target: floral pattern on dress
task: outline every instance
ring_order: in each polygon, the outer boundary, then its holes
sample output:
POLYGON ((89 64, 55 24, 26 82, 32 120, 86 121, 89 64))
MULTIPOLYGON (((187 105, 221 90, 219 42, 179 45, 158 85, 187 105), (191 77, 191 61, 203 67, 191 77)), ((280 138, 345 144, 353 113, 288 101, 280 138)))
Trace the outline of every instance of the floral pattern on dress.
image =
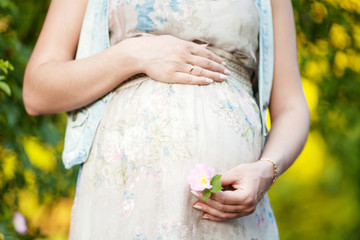
POLYGON ((126 154, 128 158, 133 159, 134 162, 140 161, 147 158, 147 164, 150 165, 165 157, 170 157, 173 159, 184 159, 192 157, 189 149, 182 143, 191 141, 191 135, 197 128, 196 124, 185 131, 171 132, 171 123, 178 121, 175 116, 169 115, 163 110, 169 108, 175 108, 181 110, 182 106, 180 100, 171 96, 175 93, 171 85, 165 84, 158 88, 154 89, 146 98, 150 100, 145 105, 143 102, 144 96, 133 96, 132 104, 128 105, 125 110, 128 114, 123 118, 119 119, 104 126, 99 130, 106 132, 117 132, 121 137, 122 141, 126 142, 127 147, 123 150, 126 154), (142 146, 149 146, 144 150, 142 146), (168 134, 172 132, 171 136, 168 134))
POLYGON ((124 196, 124 200, 121 204, 121 215, 128 218, 135 206, 135 195, 134 190, 137 183, 145 179, 156 181, 161 174, 168 173, 172 173, 157 164, 161 159, 168 158, 172 160, 182 160, 192 157, 191 152, 183 142, 191 143, 191 136, 197 129, 196 123, 186 131, 175 132, 174 136, 168 136, 171 131, 171 123, 178 121, 175 116, 170 115, 163 111, 166 108, 173 108, 182 109, 181 102, 177 99, 171 96, 176 93, 172 85, 164 84, 161 87, 153 89, 148 97, 149 101, 144 105, 143 96, 133 96, 132 103, 125 108, 127 115, 109 122, 105 125, 101 125, 98 131, 102 136, 102 141, 97 144, 96 151, 97 161, 91 163, 92 173, 88 180, 93 182, 94 188, 99 188, 103 185, 107 188, 113 188, 123 192, 124 196))
MULTIPOLYGON (((197 15, 197 9, 189 9, 190 4, 182 6, 178 0, 163 1, 155 0, 119 0, 111 2, 110 7, 111 14, 110 21, 110 29, 120 29, 116 35, 118 40, 122 40, 130 32, 125 30, 127 23, 131 26, 134 21, 137 25, 133 28, 138 33, 151 33, 162 32, 170 27, 177 31, 183 32, 186 29, 181 25, 174 26, 173 24, 168 26, 166 23, 170 22, 174 22, 174 18, 183 23, 190 23, 194 30, 199 31, 206 32, 206 28, 202 27, 202 20, 197 15), (161 8, 161 13, 157 10, 161 8), (133 19, 133 22, 128 20, 133 19)), ((135 35, 135 32, 131 33, 135 35)))
POLYGON ((136 28, 136 30, 144 32, 153 32, 157 30, 157 26, 156 25, 148 15, 150 13, 154 11, 154 1, 156 0, 148 0, 141 4, 137 4, 136 3, 135 8, 138 14, 137 20, 138 22, 136 28))
POLYGON ((179 234, 181 238, 185 238, 188 234, 193 234, 195 231, 195 226, 193 225, 192 224, 189 228, 187 225, 183 224, 178 220, 174 219, 170 220, 166 220, 161 223, 159 227, 160 237, 161 235, 161 240, 173 239, 179 234))
MULTIPOLYGON (((178 239, 179 236, 182 239, 186 239, 186 237, 195 233, 196 229, 195 230, 195 225, 188 226, 184 224, 180 221, 176 219, 171 219, 173 220, 166 220, 161 223, 158 227, 159 231, 159 236, 155 238, 157 239, 155 240, 165 240, 178 239)), ((133 240, 145 240, 149 239, 145 235, 141 233, 137 233, 133 240)))
POLYGON ((217 100, 217 102, 212 104, 213 111, 220 117, 223 118, 234 131, 241 134, 247 141, 249 143, 253 143, 257 131, 255 124, 259 116, 259 109, 255 101, 249 94, 245 92, 237 81, 230 79, 220 84, 222 84, 226 88, 234 94, 225 95, 221 98, 217 100))
POLYGON ((258 204, 254 213, 255 217, 256 224, 258 228, 262 228, 266 226, 267 223, 275 224, 275 221, 273 213, 268 200, 269 199, 263 198, 258 204))
POLYGON ((246 14, 237 14, 241 11, 251 11, 256 13, 257 8, 255 2, 249 1, 235 1, 229 0, 223 1, 220 8, 213 4, 209 4, 204 0, 197 1, 189 0, 166 0, 111 0, 109 8, 110 12, 109 23, 109 28, 111 35, 111 43, 115 44, 120 41, 130 37, 145 35, 161 35, 165 34, 188 40, 199 40, 203 42, 214 43, 218 43, 226 47, 228 51, 235 51, 236 47, 250 57, 252 62, 256 62, 255 53, 257 46, 258 22, 256 18, 251 20, 246 14), (252 36, 251 40, 239 41, 239 33, 245 31, 252 36), (228 12, 234 16, 226 19, 227 24, 221 24, 224 20, 223 12, 226 7, 228 12), (223 35, 219 38, 219 33, 225 31, 229 34, 223 35), (224 30, 217 30, 223 28, 224 30))

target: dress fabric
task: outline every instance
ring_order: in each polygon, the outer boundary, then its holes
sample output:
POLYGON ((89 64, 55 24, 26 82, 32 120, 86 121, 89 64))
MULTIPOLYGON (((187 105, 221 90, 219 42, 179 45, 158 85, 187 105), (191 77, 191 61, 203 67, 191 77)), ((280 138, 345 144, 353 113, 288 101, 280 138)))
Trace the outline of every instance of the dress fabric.
POLYGON ((83 165, 79 178, 73 207, 69 239, 137 239, 141 240, 190 239, 278 239, 278 232, 273 212, 267 194, 259 203, 254 213, 248 216, 224 222, 213 222, 201 218, 202 212, 191 207, 197 200, 190 192, 190 188, 186 180, 190 170, 199 162, 215 168, 218 174, 243 163, 255 162, 259 157, 261 152, 261 124, 258 106, 253 96, 251 78, 256 66, 256 54, 259 19, 255 0, 182 0, 110 0, 109 32, 112 45, 127 38, 168 34, 186 40, 209 44, 209 49, 222 57, 232 73, 226 81, 203 86, 161 83, 147 76, 139 75, 133 77, 118 87, 107 104, 95 136, 88 160, 83 165))

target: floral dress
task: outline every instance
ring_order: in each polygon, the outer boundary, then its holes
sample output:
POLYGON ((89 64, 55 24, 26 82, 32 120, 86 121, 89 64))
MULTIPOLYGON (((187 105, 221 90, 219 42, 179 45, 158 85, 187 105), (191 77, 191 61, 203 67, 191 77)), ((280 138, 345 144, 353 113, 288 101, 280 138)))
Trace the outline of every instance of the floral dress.
POLYGON ((187 179, 189 172, 198 162, 215 168, 220 173, 243 163, 255 162, 261 154, 261 124, 258 106, 253 96, 252 76, 257 67, 255 54, 258 46, 258 10, 254 0, 110 0, 109 23, 109 32, 112 45, 130 37, 143 37, 166 34, 190 41, 209 44, 209 49, 224 58, 231 73, 227 80, 221 83, 217 82, 205 86, 161 83, 145 75, 136 75, 118 87, 107 104, 95 136, 88 160, 83 164, 74 201, 69 239, 139 239, 143 240, 188 239, 278 239, 278 230, 267 194, 259 203, 254 213, 248 216, 223 222, 214 222, 201 218, 202 212, 191 207, 198 199, 191 194, 187 179))

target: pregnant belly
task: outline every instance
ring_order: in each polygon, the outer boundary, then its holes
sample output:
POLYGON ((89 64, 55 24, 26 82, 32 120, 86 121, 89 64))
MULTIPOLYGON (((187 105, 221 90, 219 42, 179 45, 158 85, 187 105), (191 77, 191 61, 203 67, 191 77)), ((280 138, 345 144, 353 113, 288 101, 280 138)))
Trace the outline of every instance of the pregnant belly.
POLYGON ((104 159, 110 161, 123 155, 134 163, 162 167, 167 165, 171 168, 183 167, 184 162, 189 166, 193 166, 197 163, 203 163, 215 167, 220 171, 225 170, 241 163, 254 161, 259 157, 261 146, 261 126, 257 104, 251 95, 251 90, 242 83, 243 79, 232 75, 228 80, 221 83, 215 83, 205 86, 174 84, 167 84, 155 81, 148 77, 143 77, 124 84, 118 88, 106 107, 97 135, 101 135, 102 153, 104 159))
MULTIPOLYGON (((110 216, 112 226, 139 226, 138 231, 132 228, 110 227, 110 229, 119 229, 126 239, 133 239, 134 231, 155 233, 166 219, 181 224, 186 229, 196 229, 200 234, 193 237, 186 237, 186 239, 203 239, 208 229, 222 229, 214 232, 232 232, 238 237, 239 226, 244 226, 245 222, 256 223, 255 217, 243 218, 223 224, 199 221, 202 212, 191 209, 196 200, 192 195, 186 179, 190 170, 199 162, 215 168, 217 173, 221 173, 242 163, 256 161, 260 155, 261 145, 261 125, 257 105, 252 97, 251 88, 243 82, 242 78, 234 72, 226 82, 201 86, 159 83, 147 77, 130 81, 120 86, 115 92, 107 104, 94 140, 88 160, 83 166, 77 192, 78 198, 74 212, 79 222, 94 221, 97 227, 97 218, 88 216, 110 216), (152 218, 144 218, 144 213, 152 218), (84 219, 78 218, 81 212, 84 219)), ((226 239, 235 238, 225 236, 217 239, 226 239)), ((158 238, 154 235, 149 235, 153 240, 158 238)), ((184 237, 177 236, 173 239, 179 239, 184 237)), ((213 235, 205 238, 212 239, 213 235)))
MULTIPOLYGON (((185 239, 203 239, 203 235, 210 229, 220 229, 223 233, 234 232, 234 236, 239 236, 238 232, 245 223, 256 224, 256 214, 223 224, 200 221, 201 211, 191 210, 197 199, 191 195, 189 186, 186 180, 190 170, 199 162, 215 168, 218 174, 242 163, 256 161, 259 156, 261 147, 260 124, 258 108, 246 87, 240 84, 241 80, 233 76, 225 82, 211 84, 207 86, 171 85, 157 82, 147 77, 135 80, 119 87, 106 106, 101 123, 96 134, 88 161, 83 166, 78 191, 78 204, 74 216, 82 212, 84 217, 82 222, 90 219, 96 223, 97 218, 87 216, 111 216, 111 222, 114 226, 140 226, 136 231, 156 233, 164 221, 179 222, 188 230, 195 229, 200 233, 193 238, 185 239), (152 217, 144 219, 144 214, 152 217), (139 225, 139 220, 145 224, 139 225)), ((122 228, 113 227, 109 229, 125 229, 126 239, 133 239, 133 228, 122 228)), ((236 237, 219 237, 218 239, 232 239, 236 237)), ((173 239, 183 238, 179 236, 173 239)), ((207 239, 213 239, 210 235, 207 239)))

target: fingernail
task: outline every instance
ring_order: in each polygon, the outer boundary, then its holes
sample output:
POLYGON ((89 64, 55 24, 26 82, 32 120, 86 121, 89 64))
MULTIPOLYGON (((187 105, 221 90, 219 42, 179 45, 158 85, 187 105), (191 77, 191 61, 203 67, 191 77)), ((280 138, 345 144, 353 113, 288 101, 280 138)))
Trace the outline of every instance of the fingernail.
POLYGON ((214 81, 213 80, 209 78, 205 78, 205 80, 204 78, 205 82, 209 83, 213 83, 214 81))
POLYGON ((225 66, 227 66, 227 63, 224 61, 222 61, 222 65, 225 66))
POLYGON ((195 191, 191 191, 191 192, 195 197, 199 198, 199 194, 195 191))
POLYGON ((202 218, 204 219, 208 219, 210 218, 206 215, 203 215, 202 218))
POLYGON ((225 80, 228 78, 226 75, 222 74, 220 74, 220 79, 225 80))
POLYGON ((203 208, 199 205, 197 204, 196 204, 192 206, 194 207, 193 208, 200 210, 203 208))
POLYGON ((226 75, 231 75, 231 72, 227 69, 225 69, 224 72, 226 75))

